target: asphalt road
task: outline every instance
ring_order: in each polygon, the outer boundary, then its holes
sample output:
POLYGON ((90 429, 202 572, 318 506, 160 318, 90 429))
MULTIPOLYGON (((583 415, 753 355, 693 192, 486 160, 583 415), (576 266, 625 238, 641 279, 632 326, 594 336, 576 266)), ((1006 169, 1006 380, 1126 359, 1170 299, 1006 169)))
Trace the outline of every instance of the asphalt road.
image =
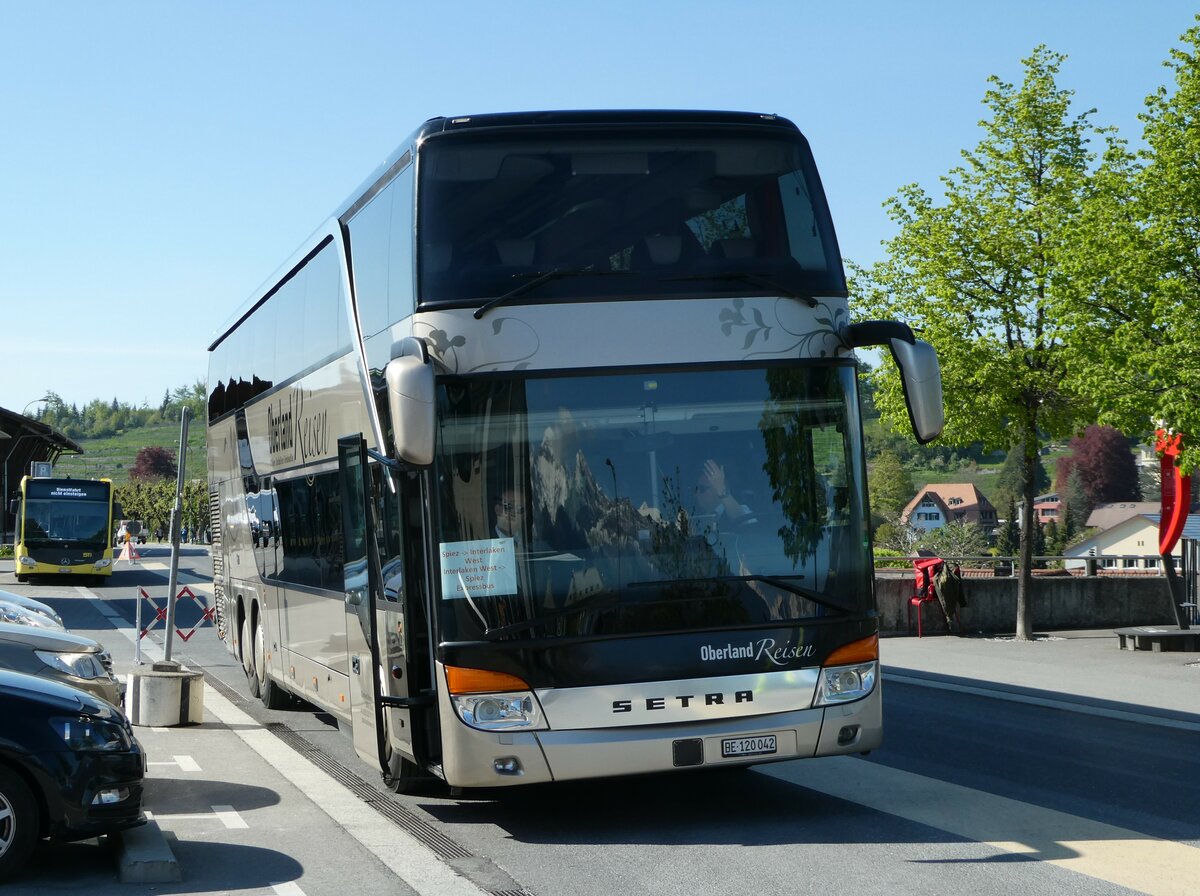
MULTIPOLYGON (((1009 894, 1013 892, 1200 894, 1200 724, 1156 725, 1127 712, 1091 714, 916 683, 884 671, 886 745, 869 757, 782 763, 753 769, 538 787, 451 799, 444 791, 401 797, 380 791, 375 775, 328 719, 303 707, 272 713, 248 698, 240 669, 211 631, 202 627, 189 641, 174 641, 174 657, 206 672, 206 723, 181 729, 138 730, 153 760, 147 803, 179 858, 184 881, 153 886, 117 883, 101 843, 43 844, 30 874, 5 892, 182 893, 237 892, 343 896, 349 892, 533 894, 537 896, 704 893, 1009 894)), ((20 586, 0 572, 0 586, 53 603, 72 629, 102 639, 120 663, 132 660, 131 625, 139 584, 155 595, 165 594, 167 552, 151 545, 140 568, 119 570, 104 588, 79 590, 43 584, 20 586)), ((185 547, 180 582, 206 596, 207 556, 185 547)), ((193 607, 180 605, 180 622, 186 629, 193 607)))

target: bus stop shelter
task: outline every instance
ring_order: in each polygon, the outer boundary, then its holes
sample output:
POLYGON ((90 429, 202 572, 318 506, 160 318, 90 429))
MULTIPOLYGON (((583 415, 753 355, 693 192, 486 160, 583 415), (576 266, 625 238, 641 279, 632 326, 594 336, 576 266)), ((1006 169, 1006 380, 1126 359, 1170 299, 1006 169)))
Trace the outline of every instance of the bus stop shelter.
POLYGON ((13 519, 9 507, 14 490, 18 487, 22 476, 29 474, 33 463, 42 462, 54 463, 62 454, 83 454, 83 447, 51 426, 0 407, 0 455, 3 459, 2 500, 0 543, 11 544, 13 519))

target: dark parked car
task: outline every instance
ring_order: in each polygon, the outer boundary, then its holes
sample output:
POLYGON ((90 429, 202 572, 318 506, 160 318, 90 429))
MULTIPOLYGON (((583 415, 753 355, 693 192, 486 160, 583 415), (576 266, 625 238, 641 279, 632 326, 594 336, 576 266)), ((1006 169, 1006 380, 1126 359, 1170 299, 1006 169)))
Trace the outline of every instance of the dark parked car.
POLYGON ((126 717, 113 706, 84 691, 46 679, 0 670, 0 882, 9 879, 21 869, 37 842, 43 838, 75 840, 123 830, 146 822, 142 804, 146 758, 126 717))
POLYGON ((66 632, 0 622, 0 668, 55 680, 87 691, 117 706, 122 704, 122 683, 113 675, 111 656, 100 644, 92 639, 66 632))

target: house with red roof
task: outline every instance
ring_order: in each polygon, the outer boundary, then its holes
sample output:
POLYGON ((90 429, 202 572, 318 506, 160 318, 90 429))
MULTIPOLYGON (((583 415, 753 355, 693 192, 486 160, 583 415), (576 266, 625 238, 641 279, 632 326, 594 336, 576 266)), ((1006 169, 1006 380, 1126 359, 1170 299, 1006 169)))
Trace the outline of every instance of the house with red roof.
POLYGON ((998 525, 996 509, 974 484, 962 483, 923 485, 901 513, 901 520, 913 528, 928 531, 942 527, 951 522, 976 523, 990 536, 994 533, 998 525))

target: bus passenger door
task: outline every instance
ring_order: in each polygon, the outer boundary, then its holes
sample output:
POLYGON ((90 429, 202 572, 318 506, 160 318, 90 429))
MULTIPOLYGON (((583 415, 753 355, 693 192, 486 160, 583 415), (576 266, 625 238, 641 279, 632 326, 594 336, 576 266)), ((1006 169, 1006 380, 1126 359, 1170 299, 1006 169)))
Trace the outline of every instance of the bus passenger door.
POLYGON ((368 468, 365 442, 360 434, 339 439, 338 446, 344 556, 344 591, 353 741, 358 754, 386 774, 388 767, 388 752, 381 694, 381 653, 376 621, 376 607, 380 602, 380 579, 372 529, 368 468))

